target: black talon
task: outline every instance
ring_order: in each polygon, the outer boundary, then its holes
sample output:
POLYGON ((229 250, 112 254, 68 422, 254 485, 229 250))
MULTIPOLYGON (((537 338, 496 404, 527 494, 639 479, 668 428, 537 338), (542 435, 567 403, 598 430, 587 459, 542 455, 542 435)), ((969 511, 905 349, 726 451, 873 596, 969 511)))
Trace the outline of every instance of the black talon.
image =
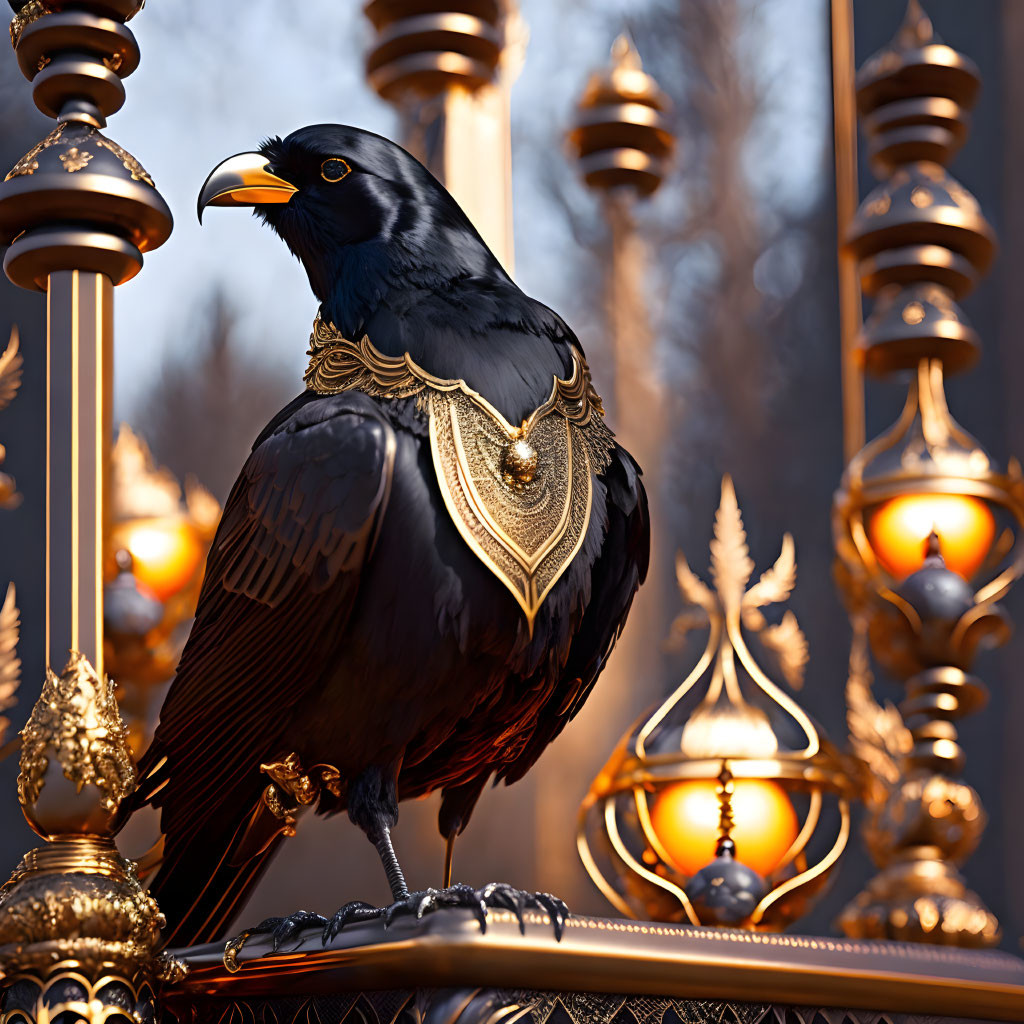
POLYGON ((272 953, 278 952, 282 944, 290 940, 302 929, 313 924, 323 925, 327 921, 321 915, 307 911, 299 911, 287 917, 273 917, 265 919, 254 927, 247 929, 226 943, 223 956, 225 967, 233 973, 240 969, 238 955, 250 939, 257 936, 271 935, 272 941, 272 953))
MULTIPOLYGON (((299 911, 285 918, 269 919, 277 922, 276 926, 270 932, 273 939, 273 951, 277 952, 281 945, 293 939, 299 931, 312 925, 324 926, 327 922, 323 916, 317 913, 306 911, 299 911)), ((258 930, 263 926, 257 926, 258 930)))
POLYGON ((338 910, 327 923, 324 929, 322 937, 322 944, 326 945, 337 936, 348 922, 358 920, 369 920, 382 916, 383 910, 362 901, 351 901, 338 910))
POLYGON ((525 935, 526 926, 525 923, 525 911, 528 904, 529 894, 522 890, 519 890, 516 896, 516 913, 518 918, 521 934, 525 935))
POLYGON ((564 932, 565 923, 569 916, 568 906, 559 898, 547 893, 536 893, 533 898, 547 912, 553 927, 556 941, 560 941, 564 932))
POLYGON ((516 913, 517 905, 512 899, 510 887, 503 883, 487 883, 478 895, 482 904, 489 907, 504 909, 516 915, 521 933, 525 933, 524 926, 521 916, 516 913))

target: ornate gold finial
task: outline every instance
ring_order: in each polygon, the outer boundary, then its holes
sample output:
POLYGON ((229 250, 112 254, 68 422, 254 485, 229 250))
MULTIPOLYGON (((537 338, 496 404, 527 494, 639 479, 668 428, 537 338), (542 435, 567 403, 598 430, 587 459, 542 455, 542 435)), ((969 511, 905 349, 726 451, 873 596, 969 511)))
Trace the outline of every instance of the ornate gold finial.
POLYGON ((630 35, 624 31, 615 40, 611 49, 611 54, 614 68, 635 71, 642 71, 642 61, 630 35))
POLYGON ((841 913, 839 922, 846 934, 856 938, 886 938, 917 942, 952 942, 963 946, 988 947, 1000 940, 999 921, 967 887, 955 866, 971 854, 982 837, 986 819, 977 793, 969 786, 948 776, 935 761, 934 743, 947 743, 949 760, 961 761, 951 725, 944 723, 943 740, 934 740, 935 718, 922 713, 926 707, 942 708, 947 721, 982 699, 976 680, 950 668, 923 673, 910 686, 912 696, 902 709, 917 719, 917 729, 908 728, 901 710, 888 703, 881 705, 873 698, 866 619, 855 619, 847 691, 848 721, 853 751, 860 763, 862 796, 868 813, 863 836, 872 858, 882 870, 841 913))
POLYGON ((899 47, 909 49, 924 46, 930 43, 939 41, 935 34, 932 22, 918 0, 909 0, 904 19, 896 37, 896 42, 899 47))
POLYGON ((19 799, 31 827, 44 838, 80 833, 96 835, 109 830, 122 800, 135 788, 135 770, 128 751, 125 731, 114 695, 114 683, 106 677, 101 681, 89 661, 78 652, 72 652, 60 677, 48 668, 43 689, 22 732, 22 746, 18 784, 19 799))
POLYGON ((640 56, 628 34, 624 33, 617 37, 612 47, 610 64, 592 74, 582 94, 568 139, 579 160, 580 171, 588 185, 603 192, 625 186, 640 196, 652 195, 664 180, 668 163, 676 147, 667 113, 672 105, 653 77, 644 71, 640 56))

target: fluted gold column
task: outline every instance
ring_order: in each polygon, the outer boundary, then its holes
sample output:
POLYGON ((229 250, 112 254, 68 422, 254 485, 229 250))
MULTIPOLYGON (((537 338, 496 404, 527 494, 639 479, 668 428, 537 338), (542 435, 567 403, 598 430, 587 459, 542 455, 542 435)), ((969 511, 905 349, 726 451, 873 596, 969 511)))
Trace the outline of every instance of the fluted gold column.
POLYGON ((47 664, 62 667, 71 649, 84 655, 102 677, 103 669, 104 476, 110 447, 113 343, 113 283, 105 274, 63 269, 48 276, 47 298, 46 637, 47 664))
POLYGON ((402 143, 449 189, 510 275, 514 266, 511 173, 510 89, 521 65, 526 35, 515 0, 450 0, 445 5, 419 0, 371 0, 364 9, 376 32, 367 60, 367 77, 371 86, 398 109, 402 120, 402 143))

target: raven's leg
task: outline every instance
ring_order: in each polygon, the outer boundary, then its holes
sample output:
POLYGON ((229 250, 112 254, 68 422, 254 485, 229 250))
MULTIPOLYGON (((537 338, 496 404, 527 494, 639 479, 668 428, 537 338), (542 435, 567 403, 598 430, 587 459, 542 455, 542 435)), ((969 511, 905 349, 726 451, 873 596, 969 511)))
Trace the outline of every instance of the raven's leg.
POLYGON ((465 827, 490 773, 488 773, 459 786, 445 788, 442 793, 442 800, 438 818, 438 828, 446 843, 443 888, 448 890, 452 885, 452 872, 454 845, 457 837, 465 827))
POLYGON ((372 832, 368 832, 368 836, 374 844, 381 859, 393 897, 396 902, 408 898, 409 892, 403 873, 392 844, 389 826, 382 819, 372 832))
MULTIPOLYGON (((444 788, 439 818, 439 830, 446 840, 445 887, 409 893, 390 842, 389 828, 397 821, 397 804, 393 779, 379 771, 364 773, 350 789, 348 803, 350 816, 362 827, 378 849, 392 888, 394 903, 382 912, 386 926, 398 915, 411 914, 417 918, 441 908, 469 908, 475 913, 482 929, 486 928, 488 910, 505 910, 514 913, 521 930, 525 931, 524 911, 534 909, 548 915, 557 937, 561 936, 569 912, 563 901, 549 894, 528 892, 503 883, 491 883, 478 890, 467 884, 451 884, 451 858, 455 838, 465 827, 490 773, 485 773, 460 785, 444 788)), ((325 941, 336 935, 345 922, 353 919, 352 911, 343 907, 324 930, 325 941)), ((359 910, 360 916, 369 916, 370 910, 359 910)))
MULTIPOLYGON (((390 830, 397 822, 398 808, 396 785, 397 767, 390 769, 370 768, 357 777, 349 788, 347 805, 350 819, 361 828, 377 849, 396 905, 409 900, 410 894, 391 841, 390 830)), ((274 952, 309 927, 322 928, 324 945, 348 922, 382 917, 385 910, 360 901, 352 901, 338 910, 330 920, 314 912, 300 911, 286 917, 270 918, 247 930, 228 942, 225 948, 224 962, 228 970, 239 970, 238 955, 248 939, 260 935, 271 935, 274 952)))
POLYGON ((386 770, 374 767, 366 770, 350 785, 347 799, 348 813, 351 820, 361 828, 374 845, 381 859, 393 897, 396 902, 409 898, 409 892, 403 873, 393 847, 389 831, 398 821, 398 804, 396 786, 397 768, 386 770))

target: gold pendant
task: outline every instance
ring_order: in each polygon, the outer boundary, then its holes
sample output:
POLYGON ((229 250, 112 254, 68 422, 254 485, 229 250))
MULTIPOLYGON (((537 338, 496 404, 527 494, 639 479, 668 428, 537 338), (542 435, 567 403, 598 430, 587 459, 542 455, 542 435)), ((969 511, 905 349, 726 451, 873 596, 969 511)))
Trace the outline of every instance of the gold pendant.
POLYGON ((459 533, 484 565, 508 588, 524 612, 531 635, 537 611, 583 544, 590 521, 593 498, 593 478, 607 468, 614 443, 582 354, 573 349, 573 374, 568 380, 553 378, 551 395, 521 426, 513 426, 485 399, 462 381, 435 378, 408 357, 385 357, 365 338, 354 344, 317 317, 311 341, 307 386, 323 395, 358 389, 376 397, 398 399, 422 394, 429 419, 429 433, 433 465, 445 505, 459 533))

